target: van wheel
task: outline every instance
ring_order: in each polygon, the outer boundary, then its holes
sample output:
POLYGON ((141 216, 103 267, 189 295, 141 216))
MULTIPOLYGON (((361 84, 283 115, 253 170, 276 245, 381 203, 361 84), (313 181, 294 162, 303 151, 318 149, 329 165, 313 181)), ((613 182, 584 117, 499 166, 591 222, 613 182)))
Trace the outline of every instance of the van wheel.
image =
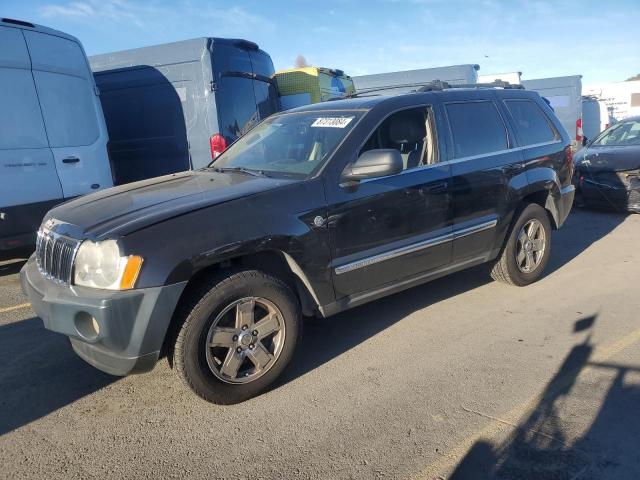
POLYGON ((289 287, 279 280, 262 272, 252 270, 235 273, 226 277, 214 277, 193 292, 181 311, 184 320, 177 335, 173 351, 173 359, 177 372, 191 389, 204 399, 217 404, 231 404, 241 402, 262 392, 276 380, 290 361, 301 334, 300 307, 297 299, 289 287))
POLYGON ((491 275, 495 280, 518 286, 525 286, 534 282, 540 278, 549 260, 551 244, 551 226, 548 215, 544 208, 536 204, 529 204, 521 210, 498 259, 492 267, 491 275))

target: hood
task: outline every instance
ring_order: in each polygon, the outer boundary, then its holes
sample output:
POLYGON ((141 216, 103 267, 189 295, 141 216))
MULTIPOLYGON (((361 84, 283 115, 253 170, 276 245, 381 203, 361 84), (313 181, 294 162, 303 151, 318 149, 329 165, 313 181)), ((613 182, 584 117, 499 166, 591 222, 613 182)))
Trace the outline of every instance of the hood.
POLYGON ((51 210, 47 216, 56 220, 58 233, 67 234, 76 238, 89 238, 98 239, 124 235, 167 219, 202 208, 208 207, 273 189, 297 181, 293 180, 252 176, 248 174, 229 172, 220 173, 209 170, 198 170, 179 173, 133 183, 96 192, 65 203, 51 210))
POLYGON ((617 171, 635 170, 640 169, 640 146, 594 146, 583 148, 579 153, 581 153, 580 158, 575 160, 578 167, 587 168, 592 171, 617 171))

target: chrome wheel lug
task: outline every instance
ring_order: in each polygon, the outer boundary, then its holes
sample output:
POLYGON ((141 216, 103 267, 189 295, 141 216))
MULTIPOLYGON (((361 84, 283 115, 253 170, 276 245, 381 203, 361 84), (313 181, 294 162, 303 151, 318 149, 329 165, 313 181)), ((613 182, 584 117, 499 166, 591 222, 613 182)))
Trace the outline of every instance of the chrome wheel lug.
POLYGON ((254 344, 250 344, 249 347, 250 350, 252 350, 256 347, 255 346, 254 344))
POLYGON ((234 335, 232 338, 232 339, 234 342, 239 340, 237 339, 239 338, 238 335, 234 335))
POLYGON ((245 331, 249 328, 248 327, 247 325, 243 325, 242 328, 243 331, 245 331))
POLYGON ((236 352, 240 353, 242 352, 242 348, 241 347, 237 347, 236 350, 236 352))
POLYGON ((258 336, 258 332, 257 330, 253 330, 252 335, 254 336, 258 336))

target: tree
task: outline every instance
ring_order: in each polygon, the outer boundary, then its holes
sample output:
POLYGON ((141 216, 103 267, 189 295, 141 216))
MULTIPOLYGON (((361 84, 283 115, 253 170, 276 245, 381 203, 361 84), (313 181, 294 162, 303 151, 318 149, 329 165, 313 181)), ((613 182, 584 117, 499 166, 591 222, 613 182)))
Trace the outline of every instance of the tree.
POLYGON ((299 53, 295 59, 294 64, 295 68, 302 68, 310 66, 308 65, 306 58, 302 55, 300 54, 299 53))
POLYGON ((633 81, 640 80, 640 74, 636 74, 636 75, 631 77, 625 80, 628 81, 633 81))

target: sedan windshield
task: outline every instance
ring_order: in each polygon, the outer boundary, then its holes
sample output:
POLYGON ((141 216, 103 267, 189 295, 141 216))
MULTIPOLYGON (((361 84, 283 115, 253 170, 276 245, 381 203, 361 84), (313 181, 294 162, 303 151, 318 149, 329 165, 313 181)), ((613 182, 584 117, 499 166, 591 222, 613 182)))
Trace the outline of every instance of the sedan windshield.
POLYGON ((210 168, 226 170, 227 169, 268 175, 304 178, 316 172, 325 162, 340 142, 351 130, 362 115, 360 111, 319 111, 315 112, 287 113, 270 117, 243 136, 209 166, 210 168))
POLYGON ((601 134, 593 143, 593 145, 600 146, 623 146, 640 145, 640 121, 626 121, 615 125, 601 134))

